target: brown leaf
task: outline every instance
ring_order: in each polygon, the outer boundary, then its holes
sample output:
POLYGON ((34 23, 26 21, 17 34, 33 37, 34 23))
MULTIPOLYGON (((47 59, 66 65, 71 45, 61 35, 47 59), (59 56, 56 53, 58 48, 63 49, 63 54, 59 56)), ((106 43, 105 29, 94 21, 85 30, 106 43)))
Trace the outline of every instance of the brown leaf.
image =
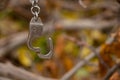
MULTIPOLYGON (((110 44, 106 44, 102 45, 100 53, 100 55, 106 64, 110 67, 111 67, 117 62, 115 61, 119 59, 116 58, 120 58, 120 53, 119 55, 120 51, 120 42, 116 41, 117 42, 113 42, 110 44), (113 59, 113 57, 114 55, 116 59, 113 59)), ((99 62, 100 72, 101 76, 105 76, 105 75, 107 71, 106 67, 102 64, 99 62)))
MULTIPOLYGON (((103 44, 105 45, 102 45, 100 53, 100 55, 105 63, 109 66, 112 67, 114 65, 114 61, 112 61, 112 59, 110 55, 111 53, 109 52, 111 51, 110 48, 111 50, 110 46, 112 45, 103 44)), ((101 77, 105 76, 105 75, 107 71, 106 67, 99 61, 99 63, 100 73, 101 77)))
POLYGON ((111 80, 120 80, 120 75, 117 71, 116 73, 114 73, 110 79, 111 80))
POLYGON ((63 63, 66 70, 67 71, 69 71, 73 66, 73 60, 66 56, 65 58, 64 56, 63 63))
MULTIPOLYGON (((108 66, 110 68, 118 62, 119 62, 120 56, 120 30, 118 27, 117 31, 112 34, 111 37, 115 38, 114 39, 111 43, 107 44, 107 43, 102 45, 100 52, 100 55, 104 61, 108 66)), ((107 70, 104 65, 100 63, 100 60, 99 63, 100 73, 102 77, 105 76, 105 75, 107 71, 107 70)), ((113 78, 112 80, 114 80, 113 78)))
POLYGON ((55 47, 54 51, 55 49, 54 53, 55 51, 55 56, 56 58, 60 58, 64 55, 63 52, 64 52, 65 40, 63 36, 64 35, 60 35, 59 37, 58 35, 56 42, 55 47))
POLYGON ((43 71, 45 74, 46 76, 46 74, 51 77, 57 78, 58 77, 58 73, 57 75, 58 71, 59 71, 57 66, 55 62, 51 60, 46 61, 44 62, 44 66, 42 67, 44 67, 43 71))

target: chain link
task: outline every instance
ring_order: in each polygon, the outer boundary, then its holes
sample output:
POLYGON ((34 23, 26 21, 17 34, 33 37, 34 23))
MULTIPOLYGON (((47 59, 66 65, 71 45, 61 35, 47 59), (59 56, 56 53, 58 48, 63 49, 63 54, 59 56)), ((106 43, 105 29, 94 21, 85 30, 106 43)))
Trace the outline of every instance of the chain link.
POLYGON ((38 0, 31 0, 29 1, 33 4, 31 5, 34 5, 34 3, 38 3, 38 0))
POLYGON ((38 19, 38 16, 40 12, 40 8, 38 4, 38 0, 30 0, 30 1, 32 5, 31 10, 32 15, 33 14, 35 19, 38 19))

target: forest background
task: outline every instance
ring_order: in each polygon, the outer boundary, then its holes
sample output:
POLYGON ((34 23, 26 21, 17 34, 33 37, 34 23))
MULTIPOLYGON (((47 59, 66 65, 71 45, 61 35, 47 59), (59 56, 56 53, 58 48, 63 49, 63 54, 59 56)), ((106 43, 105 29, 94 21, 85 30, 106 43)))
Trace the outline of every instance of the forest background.
POLYGON ((42 49, 42 53, 47 53, 49 49, 47 46, 46 38, 44 37, 48 35, 52 37, 54 45, 54 54, 52 58, 48 60, 42 59, 39 58, 36 53, 32 51, 27 48, 27 40, 28 36, 29 24, 30 20, 33 16, 30 9, 32 4, 27 0, 0 0, 0 80, 120 80, 120 35, 119 31, 120 31, 119 27, 120 15, 120 0, 82 0, 83 2, 82 4, 80 0, 39 0, 40 12, 39 18, 40 17, 44 25, 44 35, 34 42, 33 45, 38 46, 42 49))

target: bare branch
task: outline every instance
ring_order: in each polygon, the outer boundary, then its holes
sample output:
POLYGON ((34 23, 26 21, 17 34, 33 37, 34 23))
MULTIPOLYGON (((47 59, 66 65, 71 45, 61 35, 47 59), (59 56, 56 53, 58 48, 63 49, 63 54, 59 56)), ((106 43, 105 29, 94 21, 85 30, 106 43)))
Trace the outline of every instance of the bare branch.
POLYGON ((109 70, 104 78, 104 80, 109 80, 109 78, 114 74, 112 73, 116 73, 115 72, 120 66, 120 64, 117 64, 115 65, 109 70))
POLYGON ((71 29, 69 30, 83 29, 87 28, 90 29, 102 29, 107 28, 111 26, 114 26, 116 24, 116 20, 108 21, 97 20, 89 19, 83 19, 79 20, 61 20, 56 23, 58 25, 62 27, 62 29, 67 29, 67 30, 71 29))
MULTIPOLYGON (((51 24, 49 23, 44 25, 45 29, 44 30, 44 34, 49 33, 55 30, 76 30, 88 28, 93 29, 101 29, 112 26, 117 22, 113 21, 110 22, 110 21, 107 22, 97 21, 90 19, 85 19, 81 20, 74 20, 76 21, 68 20, 61 20, 55 23, 56 24, 51 24)), ((22 33, 15 34, 0 40, 0 56, 2 56, 6 54, 8 52, 12 50, 25 43, 27 38, 27 34, 29 33, 25 32, 20 32, 22 33)))
MULTIPOLYGON (((69 80, 72 76, 73 75, 82 67, 87 63, 85 62, 87 62, 96 56, 94 55, 96 54, 92 53, 91 54, 86 57, 86 58, 75 65, 70 71, 63 75, 63 77, 59 80, 69 80)), ((99 49, 96 50, 99 51, 99 49)))
POLYGON ((5 77, 0 77, 0 80, 12 80, 14 79, 10 79, 5 77))
POLYGON ((79 4, 84 8, 88 8, 87 7, 83 2, 82 0, 79 0, 79 4))
MULTIPOLYGON (((84 66, 86 63, 87 62, 91 59, 95 57, 97 54, 97 56, 100 60, 101 61, 103 62, 101 63, 107 67, 108 70, 109 68, 104 62, 99 55, 98 52, 100 52, 100 51, 99 47, 97 50, 92 48, 92 51, 94 51, 83 60, 81 61, 76 65, 68 72, 60 79, 63 80, 69 80, 72 76, 72 75, 76 74, 74 73, 78 71, 77 70, 84 66)), ((83 45, 81 46, 86 46, 90 48, 91 50, 91 47, 86 44, 86 43, 81 41, 79 42, 78 42, 74 39, 70 39, 73 40, 77 43, 78 43, 79 46, 83 45)), ((108 39, 109 39, 109 38, 108 37, 108 39)))
POLYGON ((94 47, 88 44, 86 43, 88 42, 82 41, 84 40, 80 41, 72 37, 68 36, 66 36, 68 40, 75 42, 78 46, 84 46, 88 48, 94 53, 95 53, 95 54, 101 63, 102 64, 107 68, 105 69, 109 69, 109 66, 104 62, 102 58, 99 54, 94 47))
POLYGON ((6 64, 0 63, 0 75, 11 77, 16 79, 23 80, 56 80, 54 79, 46 78, 39 75, 36 75, 21 68, 16 67, 9 63, 4 63, 6 64))
POLYGON ((8 52, 16 48, 26 42, 27 36, 27 32, 20 32, 22 33, 15 34, 8 37, 4 38, 0 40, 0 57, 4 55, 8 52))

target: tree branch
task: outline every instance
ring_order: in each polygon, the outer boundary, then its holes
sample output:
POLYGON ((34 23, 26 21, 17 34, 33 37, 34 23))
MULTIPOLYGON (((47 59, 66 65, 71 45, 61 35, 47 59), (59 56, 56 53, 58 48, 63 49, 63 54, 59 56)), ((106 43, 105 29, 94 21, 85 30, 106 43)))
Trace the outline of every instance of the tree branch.
MULTIPOLYGON (((84 19, 86 20, 82 19, 84 20, 74 20, 76 21, 68 20, 61 20, 55 23, 56 24, 51 23, 53 22, 45 24, 44 27, 45 27, 44 30, 44 34, 46 34, 54 31, 61 30, 76 30, 88 28, 93 29, 101 29, 109 27, 115 25, 116 22, 114 21, 109 22, 109 21, 107 22, 97 21, 89 19, 84 19)), ((20 33, 12 35, 8 37, 4 38, 0 40, 0 57, 4 55, 8 52, 12 50, 25 43, 27 38, 28 32, 20 32, 20 33)))
POLYGON ((27 38, 27 32, 20 32, 22 33, 15 34, 8 37, 4 38, 0 40, 0 57, 6 55, 6 53, 12 50, 25 43, 27 38))
MULTIPOLYGON (((85 65, 86 63, 87 62, 96 56, 94 55, 96 54, 92 53, 91 54, 86 57, 86 58, 75 65, 70 71, 63 75, 63 77, 59 80, 69 80, 72 76, 73 75, 75 74, 76 71, 77 73, 78 69, 79 69, 85 65)), ((99 51, 99 49, 96 50, 99 51)))
POLYGON ((62 29, 71 30, 85 29, 88 29, 86 28, 91 29, 100 29, 109 28, 110 26, 114 26, 116 24, 116 20, 108 21, 97 20, 89 19, 83 19, 79 20, 61 20, 55 23, 60 26, 61 26, 62 29))
POLYGON ((109 70, 104 78, 104 80, 109 80, 109 79, 113 74, 120 66, 120 64, 117 64, 115 65, 109 70))
POLYGON ((12 80, 14 79, 10 79, 5 77, 0 77, 0 80, 12 80))
POLYGON ((46 78, 39 75, 36 75, 21 68, 16 67, 9 63, 4 63, 6 64, 0 63, 0 75, 11 77, 16 79, 23 80, 56 80, 54 79, 46 78))

